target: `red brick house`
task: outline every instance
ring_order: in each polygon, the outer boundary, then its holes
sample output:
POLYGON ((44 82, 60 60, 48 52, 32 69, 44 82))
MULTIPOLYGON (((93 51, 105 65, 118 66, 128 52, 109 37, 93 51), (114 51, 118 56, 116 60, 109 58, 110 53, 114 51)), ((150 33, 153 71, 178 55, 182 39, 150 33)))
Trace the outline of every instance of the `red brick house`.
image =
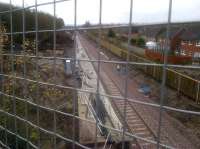
MULTIPOLYGON (((168 60, 169 63, 186 63, 191 61, 195 59, 200 59, 200 34, 197 33, 199 32, 194 32, 188 29, 184 28, 173 28, 170 32, 169 36, 170 40, 170 43, 169 48, 170 48, 168 60)), ((146 49, 146 57, 156 61, 160 61, 162 62, 164 58, 163 55, 164 55, 166 39, 166 28, 163 28, 159 30, 155 37, 155 41, 157 42, 157 48, 156 46, 154 50, 146 49)))
MULTIPOLYGON (((171 59, 171 63, 185 63, 191 61, 195 58, 200 58, 200 34, 192 32, 192 31, 188 29, 183 28, 181 29, 175 29, 171 30, 169 37, 170 39, 170 45, 169 50, 170 48, 169 57, 169 59, 168 57, 169 63, 171 59)), ((157 41, 158 46, 156 49, 152 50, 147 49, 146 52, 146 56, 150 58, 151 59, 155 60, 163 61, 163 57, 164 49, 163 51, 164 44, 166 41, 166 29, 162 29, 156 34, 155 39, 155 41, 157 41)))
POLYGON ((198 52, 200 55, 200 35, 196 34, 189 33, 187 34, 185 33, 182 37, 182 39, 180 45, 181 52, 186 55, 193 56, 195 56, 198 52))

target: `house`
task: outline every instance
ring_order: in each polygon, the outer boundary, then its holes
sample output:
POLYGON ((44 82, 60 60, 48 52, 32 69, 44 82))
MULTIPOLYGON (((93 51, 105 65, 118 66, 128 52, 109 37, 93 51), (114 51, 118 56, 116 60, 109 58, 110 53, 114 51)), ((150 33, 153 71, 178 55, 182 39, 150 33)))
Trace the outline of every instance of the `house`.
POLYGON ((182 54, 194 57, 199 57, 200 59, 200 56, 197 55, 200 55, 200 34, 191 32, 186 32, 181 35, 181 40, 182 38, 180 45, 180 49, 182 54))
MULTIPOLYGON (((169 35, 170 43, 170 50, 175 52, 177 56, 178 55, 182 55, 193 56, 195 52, 196 52, 200 51, 200 32, 196 32, 191 29, 185 28, 176 29, 178 28, 172 28, 170 31, 169 35)), ((158 43, 162 44, 166 43, 166 29, 161 29, 157 34, 155 38, 158 43)))
POLYGON ((149 57, 150 59, 158 61, 163 61, 164 50, 169 49, 168 56, 169 56, 168 60, 171 60, 172 63, 186 63, 193 60, 195 58, 200 58, 200 32, 196 32, 191 29, 185 28, 172 28, 169 33, 169 40, 170 40, 169 44, 167 44, 167 40, 166 35, 167 37, 167 32, 166 28, 161 28, 157 33, 154 38, 156 42, 156 46, 155 46, 152 48, 148 48, 148 45, 145 53, 146 53, 147 58, 149 57))

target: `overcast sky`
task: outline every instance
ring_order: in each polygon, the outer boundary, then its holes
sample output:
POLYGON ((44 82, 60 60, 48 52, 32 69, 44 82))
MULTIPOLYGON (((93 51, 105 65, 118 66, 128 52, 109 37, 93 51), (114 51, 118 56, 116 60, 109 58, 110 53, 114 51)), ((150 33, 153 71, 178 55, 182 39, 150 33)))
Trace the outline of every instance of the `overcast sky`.
MULTIPOLYGON (((168 6, 169 0, 133 0, 133 23, 144 23, 163 22, 167 22, 168 6)), ((130 0, 103 0, 103 15, 102 17, 103 23, 128 23, 129 17, 130 4, 130 0)), ((173 0, 172 21, 176 22, 177 21, 200 21, 200 0, 173 0)), ((98 23, 99 17, 99 0, 77 0, 77 18, 78 24, 82 24, 89 20, 92 23, 98 23)), ((57 3, 56 8, 56 12, 57 16, 63 18, 66 24, 73 24, 74 20, 74 0, 70 0, 66 2, 57 3)), ((53 5, 46 6, 42 6, 38 8, 41 11, 45 11, 49 13, 53 14, 53 5)), ((12 0, 12 3, 19 6, 22 6, 22 0, 12 0)), ((34 0, 25 0, 25 6, 34 5, 34 0)), ((54 0, 38 0, 38 3, 42 3, 52 1, 54 0)), ((0 0, 0 2, 4 2, 8 3, 10 0, 0 0)))

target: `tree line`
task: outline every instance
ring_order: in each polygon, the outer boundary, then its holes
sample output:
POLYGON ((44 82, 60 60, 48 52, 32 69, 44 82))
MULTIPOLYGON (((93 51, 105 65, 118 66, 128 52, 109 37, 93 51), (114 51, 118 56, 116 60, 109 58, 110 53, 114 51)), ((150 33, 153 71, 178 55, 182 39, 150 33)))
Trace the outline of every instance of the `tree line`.
MULTIPOLYGON (((64 23, 63 19, 56 17, 55 17, 50 14, 43 12, 39 11, 37 12, 38 24, 38 30, 52 30, 54 27, 54 19, 56 19, 56 29, 60 29, 60 28, 64 27, 64 23)), ((36 29, 36 13, 35 9, 25 9, 24 14, 24 25, 25 31, 35 31, 36 29)), ((19 10, 17 11, 13 11, 12 14, 12 31, 15 32, 22 32, 23 30, 23 10, 19 10)), ((10 12, 5 12, 7 13, 1 13, 0 16, 0 26, 4 26, 5 27, 7 32, 9 33, 11 30, 11 21, 10 12)), ((47 41, 48 38, 52 38, 53 34, 46 32, 42 33, 39 33, 40 42, 41 41, 47 41)), ((21 34, 14 34, 13 37, 13 42, 15 43, 22 44, 23 40, 23 35, 21 34)), ((10 10, 10 6, 9 4, 1 3, 0 4, 0 12, 10 10)), ((34 40, 35 38, 35 32, 26 34, 26 38, 30 40, 34 40)), ((21 8, 16 6, 11 6, 12 8, 12 10, 19 9, 21 8)))

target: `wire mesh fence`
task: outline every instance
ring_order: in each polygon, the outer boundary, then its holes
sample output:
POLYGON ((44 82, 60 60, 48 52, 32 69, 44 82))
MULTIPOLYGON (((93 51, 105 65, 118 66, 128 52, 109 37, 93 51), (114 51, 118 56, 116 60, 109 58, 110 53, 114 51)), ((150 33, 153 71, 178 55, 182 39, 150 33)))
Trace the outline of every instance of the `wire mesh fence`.
MULTIPOLYGON (((73 27, 59 28, 56 13, 56 5, 70 0, 63 0, 40 3, 36 0, 34 5, 25 7, 25 0, 22 1, 22 7, 13 7, 12 0, 10 0, 9 10, 0 11, 0 26, 4 27, 4 22, 1 21, 5 15, 9 15, 9 30, 1 30, 1 38, 7 41, 7 47, 10 51, 3 50, 3 42, 0 42, 0 62, 0 80, 1 84, 0 99, 1 104, 0 111, 0 136, 1 140, 0 145, 3 148, 124 148, 180 148, 168 140, 163 139, 162 133, 166 115, 166 111, 190 115, 199 116, 200 112, 190 110, 186 110, 165 105, 167 77, 169 68, 182 68, 199 69, 199 66, 177 65, 168 64, 167 60, 169 51, 172 4, 172 0, 169 0, 168 21, 166 24, 167 29, 164 58, 164 62, 160 64, 146 61, 141 61, 136 58, 132 58, 131 47, 131 41, 132 27, 134 27, 133 0, 130 0, 130 6, 129 23, 125 25, 106 25, 102 24, 102 5, 103 1, 99 0, 99 24, 95 26, 83 27, 77 25, 77 0, 73 0, 74 6, 74 23, 73 27), (147 70, 150 66, 154 69, 159 68, 161 72, 160 99, 159 104, 139 99, 139 97, 131 97, 129 93, 130 77, 132 67, 141 67, 147 70), (128 28, 128 32, 127 49, 124 60, 113 60, 102 56, 105 46, 105 42, 102 36, 103 29, 114 28, 124 28, 128 28), (52 29, 41 29, 40 26, 38 6, 53 6, 53 12, 52 29), (117 87, 115 80, 112 80, 115 76, 108 77, 105 70, 114 68, 117 64, 123 67, 123 88, 117 87), (143 113, 148 112, 147 108, 151 108, 158 114, 156 120, 157 125, 153 130, 141 115, 141 108, 143 113), (84 31, 89 31, 94 29, 97 33, 96 39, 92 36, 96 43, 96 52, 95 56, 91 57, 93 47, 88 46, 85 36, 89 39, 92 38, 84 31), (21 25, 22 31, 17 31, 13 28, 14 20, 14 14, 21 13, 22 19, 21 25), (34 30, 28 29, 26 13, 28 9, 32 9, 34 20, 34 30), (70 35, 71 46, 60 46, 59 40, 63 38, 60 33, 70 35), (52 46, 49 48, 48 45, 44 46, 45 42, 41 42, 41 38, 45 32, 46 37, 51 37, 52 46), (15 40, 20 38, 22 39, 20 51, 15 50, 18 48, 15 40), (51 50, 42 52, 40 50, 47 47, 51 50), (31 37, 33 41, 26 41, 31 37), (64 51, 64 53, 59 54, 60 51, 64 51)), ((199 81, 195 81, 197 87, 194 87, 194 97, 198 102, 199 98, 199 81)), ((180 92, 180 80, 177 89, 180 92)), ((192 148, 189 144, 187 148, 192 148)))

